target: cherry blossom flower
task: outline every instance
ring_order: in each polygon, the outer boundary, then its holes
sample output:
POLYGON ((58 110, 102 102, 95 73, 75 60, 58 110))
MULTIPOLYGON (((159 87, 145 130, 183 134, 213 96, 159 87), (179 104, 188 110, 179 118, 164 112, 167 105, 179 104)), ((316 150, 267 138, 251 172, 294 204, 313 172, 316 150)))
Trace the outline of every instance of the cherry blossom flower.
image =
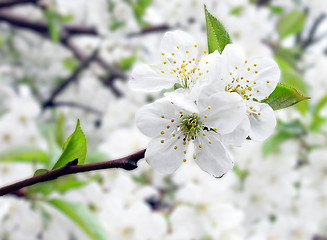
MULTIPOLYGON (((248 116, 235 131, 239 131, 246 133, 248 128, 248 135, 251 139, 261 141, 270 136, 276 124, 276 120, 273 109, 267 104, 261 102, 261 100, 266 99, 273 92, 276 87, 280 77, 280 71, 278 66, 272 59, 260 57, 246 61, 243 50, 239 46, 232 44, 228 44, 225 48, 221 56, 220 63, 220 73, 218 79, 210 84, 210 87, 206 88, 206 94, 209 95, 221 91, 225 91, 239 94, 243 99, 246 105, 246 113, 248 116)), ((226 141, 230 142, 235 141, 234 134, 229 135, 231 136, 226 136, 226 141)))
POLYGON ((239 95, 235 93, 220 92, 205 98, 200 97, 196 103, 194 101, 187 98, 182 94, 176 94, 160 99, 155 102, 145 106, 136 113, 136 123, 141 132, 152 138, 145 153, 145 158, 150 165, 159 172, 166 173, 173 173, 183 162, 186 162, 186 153, 194 147, 193 157, 198 166, 203 170, 214 176, 219 177, 226 173, 233 166, 233 162, 227 150, 220 140, 220 135, 230 133, 238 126, 245 113, 245 105, 239 95))
POLYGON ((190 89, 197 83, 204 84, 215 78, 217 71, 217 59, 219 55, 217 51, 209 55, 206 50, 199 60, 199 49, 198 45, 192 37, 188 33, 181 31, 175 31, 173 32, 167 32, 162 39, 161 44, 160 63, 156 65, 137 64, 132 73, 132 78, 130 81, 130 86, 135 90, 140 90, 149 92, 172 88, 174 86, 185 89, 190 89))

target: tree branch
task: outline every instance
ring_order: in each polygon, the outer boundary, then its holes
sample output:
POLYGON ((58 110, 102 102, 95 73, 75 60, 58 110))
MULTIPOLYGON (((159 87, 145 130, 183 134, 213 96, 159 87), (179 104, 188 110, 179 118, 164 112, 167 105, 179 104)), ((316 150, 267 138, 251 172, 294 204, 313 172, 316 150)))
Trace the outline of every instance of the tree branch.
POLYGON ((51 102, 51 105, 46 106, 49 107, 72 107, 81 109, 87 112, 93 113, 97 115, 102 116, 102 112, 98 110, 93 108, 86 105, 81 104, 81 103, 69 101, 54 101, 56 102, 51 102))
POLYGON ((310 46, 311 44, 315 42, 315 38, 314 38, 318 28, 323 21, 326 17, 326 15, 322 14, 315 20, 312 26, 308 35, 308 38, 306 40, 305 39, 301 45, 302 49, 304 50, 310 46))
POLYGON ((38 4, 36 3, 40 0, 1 0, 0 3, 0 8, 4 8, 13 6, 18 5, 28 4, 32 3, 33 4, 38 4))
POLYGON ((87 58, 83 59, 83 61, 80 65, 80 66, 76 68, 66 80, 53 91, 50 97, 43 105, 43 109, 53 106, 54 100, 58 94, 59 94, 71 83, 76 80, 79 75, 84 69, 88 67, 91 62, 96 58, 98 53, 98 49, 97 49, 87 58))
POLYGON ((169 30, 171 28, 168 25, 164 24, 156 26, 152 26, 144 28, 139 32, 132 33, 128 34, 127 35, 128 38, 140 36, 142 35, 156 32, 165 31, 169 30))
POLYGON ((121 168, 129 171, 137 168, 137 163, 140 159, 144 158, 145 148, 129 156, 114 160, 102 162, 86 164, 81 165, 77 165, 78 160, 76 159, 68 163, 64 166, 60 168, 48 171, 48 172, 32 177, 10 185, 5 186, 0 189, 0 196, 3 196, 7 194, 35 184, 48 181, 53 180, 65 175, 74 174, 82 172, 86 172, 104 169, 117 168, 121 168))
MULTIPOLYGON (((36 33, 49 37, 49 27, 47 23, 42 22, 38 22, 32 21, 24 17, 15 14, 10 11, 6 10, 1 10, 0 13, 0 21, 3 21, 8 23, 13 26, 30 30, 35 32, 36 33)), ((87 26, 71 25, 64 25, 63 28, 63 32, 67 33, 70 35, 80 35, 84 34, 97 36, 98 34, 96 28, 87 26)))

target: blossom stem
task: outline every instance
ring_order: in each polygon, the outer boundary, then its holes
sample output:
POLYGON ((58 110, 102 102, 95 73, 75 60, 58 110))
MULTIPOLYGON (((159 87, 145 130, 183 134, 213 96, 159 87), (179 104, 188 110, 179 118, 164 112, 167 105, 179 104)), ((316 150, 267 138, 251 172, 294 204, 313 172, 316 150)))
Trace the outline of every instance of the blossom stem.
POLYGON ((7 194, 35 184, 48 181, 53 180, 65 175, 74 174, 82 172, 86 172, 104 169, 116 168, 120 168, 124 169, 128 171, 133 170, 137 168, 137 163, 140 159, 144 158, 145 150, 144 149, 125 157, 114 160, 100 162, 80 165, 78 165, 78 160, 76 159, 68 163, 64 166, 60 168, 48 171, 48 172, 28 178, 24 180, 0 188, 0 196, 3 196, 7 194))

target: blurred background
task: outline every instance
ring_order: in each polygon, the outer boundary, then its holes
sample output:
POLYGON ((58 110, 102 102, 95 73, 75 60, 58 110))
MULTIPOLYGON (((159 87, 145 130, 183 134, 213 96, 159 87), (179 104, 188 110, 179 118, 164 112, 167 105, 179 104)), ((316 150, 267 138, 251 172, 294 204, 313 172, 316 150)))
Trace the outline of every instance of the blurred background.
POLYGON ((233 240, 285 240, 327 240, 327 0, 184 0, 51 0, 0 0, 0 187, 30 176, 39 168, 51 168, 60 155, 64 141, 73 131, 78 117, 88 140, 87 163, 107 160, 127 155, 146 147, 148 139, 135 128, 134 113, 142 106, 162 96, 162 93, 148 94, 130 91, 127 83, 133 66, 136 62, 154 63, 158 62, 160 40, 167 30, 181 29, 192 34, 202 48, 206 48, 206 32, 203 5, 225 25, 233 40, 245 50, 248 57, 265 56, 275 58, 282 72, 281 82, 294 87, 312 99, 276 112, 278 123, 273 135, 264 142, 246 141, 242 147, 231 149, 236 166, 221 179, 216 179, 203 172, 191 161, 186 162, 174 175, 157 174, 145 161, 140 161, 137 169, 131 172, 120 170, 106 170, 63 177, 57 180, 32 186, 0 198, 0 240, 102 239, 233 240))

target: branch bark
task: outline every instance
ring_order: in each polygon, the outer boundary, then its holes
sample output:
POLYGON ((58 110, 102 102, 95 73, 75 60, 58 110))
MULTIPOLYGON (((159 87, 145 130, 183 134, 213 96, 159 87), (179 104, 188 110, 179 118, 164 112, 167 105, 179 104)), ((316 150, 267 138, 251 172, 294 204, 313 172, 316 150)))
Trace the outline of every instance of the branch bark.
POLYGON ((43 109, 53 106, 54 106, 54 101, 57 95, 58 95, 70 84, 77 79, 77 78, 82 71, 87 68, 92 61, 97 57, 98 53, 98 49, 96 49, 90 56, 84 59, 83 60, 79 67, 76 68, 66 80, 53 91, 50 97, 47 101, 45 101, 43 105, 43 109))
POLYGON ((68 163, 64 166, 60 168, 52 170, 42 174, 26 179, 10 185, 5 186, 0 189, 0 197, 10 193, 14 192, 23 188, 29 186, 39 183, 48 181, 53 180, 65 175, 74 174, 82 172, 86 172, 104 169, 118 168, 124 169, 128 171, 133 170, 137 168, 137 163, 140 159, 144 158, 145 148, 133 154, 119 159, 89 164, 77 165, 78 160, 76 159, 68 163))
POLYGON ((36 3, 40 0, 1 0, 0 3, 0 8, 2 8, 11 7, 16 5, 31 4, 38 4, 36 3))

